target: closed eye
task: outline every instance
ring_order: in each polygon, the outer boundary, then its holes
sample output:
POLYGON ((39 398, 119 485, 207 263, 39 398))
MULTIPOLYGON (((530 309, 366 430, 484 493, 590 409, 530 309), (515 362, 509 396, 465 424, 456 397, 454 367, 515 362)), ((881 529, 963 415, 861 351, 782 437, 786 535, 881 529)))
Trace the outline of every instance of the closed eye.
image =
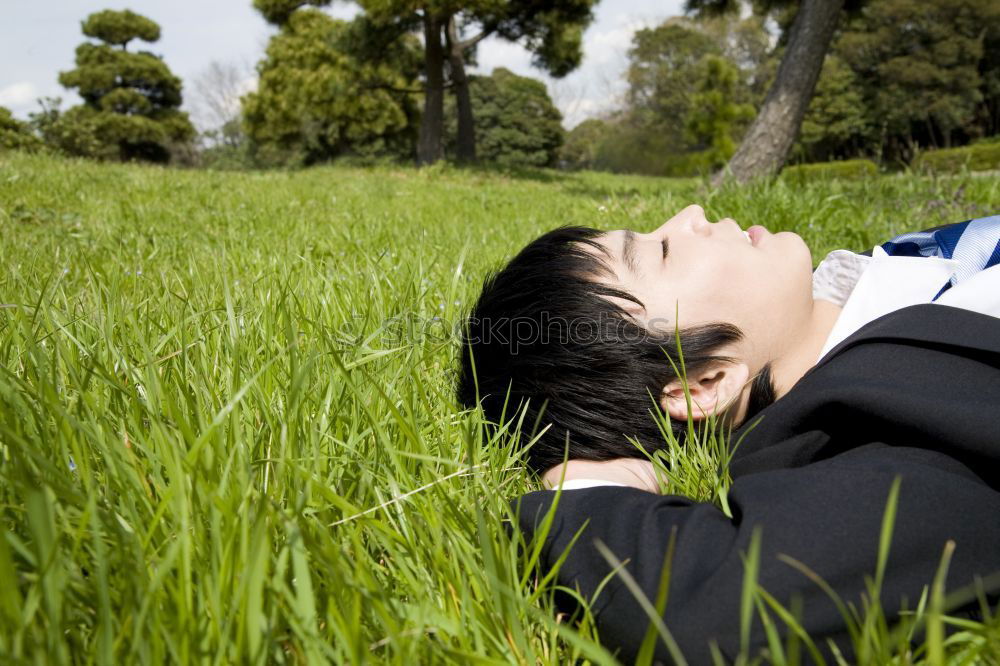
POLYGON ((665 237, 661 242, 662 250, 662 256, 663 260, 666 260, 669 250, 668 241, 665 237))

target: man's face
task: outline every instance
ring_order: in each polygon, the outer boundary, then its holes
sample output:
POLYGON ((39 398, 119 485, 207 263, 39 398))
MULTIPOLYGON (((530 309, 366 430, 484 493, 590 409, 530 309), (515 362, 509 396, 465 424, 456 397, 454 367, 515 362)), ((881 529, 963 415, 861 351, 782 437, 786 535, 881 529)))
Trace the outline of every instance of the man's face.
POLYGON ((759 226, 751 227, 748 234, 731 218, 710 224, 700 206, 694 205, 684 209, 651 233, 638 233, 626 230, 608 232, 597 239, 608 252, 616 278, 606 281, 638 298, 646 308, 625 301, 618 303, 649 328, 672 334, 676 323, 682 328, 711 323, 730 323, 744 331, 745 341, 739 352, 751 365, 759 367, 781 353, 788 332, 798 330, 809 315, 812 304, 811 278, 812 262, 809 249, 798 235, 790 232, 772 233, 759 226))

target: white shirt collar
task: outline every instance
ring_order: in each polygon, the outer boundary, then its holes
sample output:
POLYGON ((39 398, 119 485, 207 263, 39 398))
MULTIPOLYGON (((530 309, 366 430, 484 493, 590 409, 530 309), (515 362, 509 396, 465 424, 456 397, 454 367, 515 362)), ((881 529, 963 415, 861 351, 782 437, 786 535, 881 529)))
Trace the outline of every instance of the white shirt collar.
POLYGON ((836 250, 829 253, 818 266, 813 273, 813 300, 825 300, 842 307, 846 303, 859 279, 871 260, 868 256, 862 255, 846 250, 836 250))
POLYGON ((959 261, 934 257, 889 256, 881 247, 876 245, 870 258, 843 250, 831 252, 815 271, 813 285, 814 298, 828 300, 842 306, 842 310, 819 356, 820 359, 835 346, 870 321, 901 308, 917 304, 931 302, 959 267, 959 261))

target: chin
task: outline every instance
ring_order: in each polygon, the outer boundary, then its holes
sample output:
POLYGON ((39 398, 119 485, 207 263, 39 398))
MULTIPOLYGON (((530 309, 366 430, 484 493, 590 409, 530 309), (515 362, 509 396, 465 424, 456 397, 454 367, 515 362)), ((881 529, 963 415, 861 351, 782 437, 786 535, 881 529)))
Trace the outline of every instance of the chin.
POLYGON ((775 235, 775 240, 781 239, 779 252, 782 256, 782 260, 791 279, 790 284, 798 284, 801 280, 802 284, 808 284, 810 297, 812 280, 813 266, 811 250, 801 236, 793 232, 780 232, 775 235))
POLYGON ((790 231, 783 231, 774 235, 777 237, 781 237, 783 242, 783 251, 789 259, 807 266, 810 273, 812 272, 812 257, 811 250, 800 235, 790 231))

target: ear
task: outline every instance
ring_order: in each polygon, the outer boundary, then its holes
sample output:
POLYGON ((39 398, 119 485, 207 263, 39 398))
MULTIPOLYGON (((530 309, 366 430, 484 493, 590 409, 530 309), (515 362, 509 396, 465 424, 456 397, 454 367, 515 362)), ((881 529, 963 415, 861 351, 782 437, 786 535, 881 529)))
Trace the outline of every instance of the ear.
MULTIPOLYGON (((687 376, 692 405, 691 419, 702 420, 738 401, 744 388, 748 385, 750 376, 749 367, 744 362, 727 362, 716 361, 694 373, 688 372, 687 376)), ((688 420, 688 407, 684 392, 684 381, 678 377, 666 385, 661 392, 660 401, 661 408, 674 420, 688 420)))

